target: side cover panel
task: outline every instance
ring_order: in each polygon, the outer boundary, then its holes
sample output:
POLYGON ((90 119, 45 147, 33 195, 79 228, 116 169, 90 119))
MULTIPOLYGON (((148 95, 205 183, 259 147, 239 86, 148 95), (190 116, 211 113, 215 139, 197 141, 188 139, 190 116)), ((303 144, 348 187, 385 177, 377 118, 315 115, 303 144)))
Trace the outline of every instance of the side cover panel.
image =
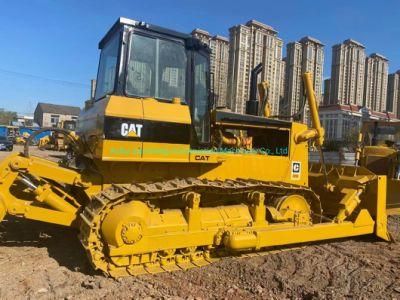
POLYGON ((103 161, 146 161, 187 162, 189 155, 190 129, 190 116, 189 107, 184 105, 158 101, 154 99, 141 99, 112 96, 105 110, 104 123, 104 139, 102 143, 102 153, 101 157, 103 161))

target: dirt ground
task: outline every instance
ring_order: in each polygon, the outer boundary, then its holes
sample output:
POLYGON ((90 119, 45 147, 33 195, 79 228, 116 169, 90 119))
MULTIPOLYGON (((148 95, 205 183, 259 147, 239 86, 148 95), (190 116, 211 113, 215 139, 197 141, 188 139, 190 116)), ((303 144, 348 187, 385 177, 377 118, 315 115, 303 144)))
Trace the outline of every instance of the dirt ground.
MULTIPOLYGON (((298 298, 313 299, 359 298, 364 299, 400 299, 400 244, 384 242, 371 236, 315 244, 293 250, 262 256, 247 258, 226 258, 206 267, 177 272, 118 279, 107 278, 93 271, 77 238, 77 232, 65 228, 14 218, 7 218, 0 225, 0 299, 21 298, 48 299, 87 299, 112 298, 135 299, 286 299, 298 298)), ((391 232, 395 237, 400 238, 400 217, 390 217, 391 232)), ((0 160, 6 154, 1 152, 0 160)), ((37 152, 43 155, 48 153, 37 152)))

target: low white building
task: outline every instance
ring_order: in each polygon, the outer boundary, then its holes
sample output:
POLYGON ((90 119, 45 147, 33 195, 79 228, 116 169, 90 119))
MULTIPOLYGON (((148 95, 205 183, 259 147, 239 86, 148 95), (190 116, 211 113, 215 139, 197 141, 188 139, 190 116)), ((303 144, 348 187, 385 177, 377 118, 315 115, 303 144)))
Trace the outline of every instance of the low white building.
POLYGON ((33 115, 17 115, 17 117, 13 120, 11 125, 13 126, 24 127, 37 127, 38 125, 34 122, 34 118, 33 115))
POLYGON ((69 120, 77 120, 80 113, 80 109, 79 107, 60 105, 45 103, 38 103, 34 113, 34 121, 42 127, 56 127, 59 122, 69 120))
POLYGON ((371 111, 367 108, 355 105, 341 105, 338 104, 334 105, 319 106, 319 112, 321 123, 325 130, 325 136, 326 140, 337 141, 343 141, 347 135, 352 134, 359 131, 359 129, 363 120, 378 120, 397 121, 395 114, 388 112, 384 113, 371 111))

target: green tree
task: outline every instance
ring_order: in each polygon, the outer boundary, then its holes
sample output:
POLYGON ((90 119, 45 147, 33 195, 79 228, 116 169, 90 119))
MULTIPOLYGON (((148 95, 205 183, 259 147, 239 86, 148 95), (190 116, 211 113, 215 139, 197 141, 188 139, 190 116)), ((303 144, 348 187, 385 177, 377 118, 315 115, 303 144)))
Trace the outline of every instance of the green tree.
POLYGON ((326 140, 323 145, 324 151, 328 152, 333 151, 339 151, 339 147, 340 148, 342 143, 340 141, 332 140, 326 140))
POLYGON ((17 118, 17 112, 7 111, 2 108, 0 108, 0 124, 3 125, 8 125, 16 118, 17 118))
POLYGON ((359 131, 358 132, 358 128, 349 128, 351 129, 347 132, 345 134, 343 138, 343 146, 351 149, 355 149, 357 147, 359 131))

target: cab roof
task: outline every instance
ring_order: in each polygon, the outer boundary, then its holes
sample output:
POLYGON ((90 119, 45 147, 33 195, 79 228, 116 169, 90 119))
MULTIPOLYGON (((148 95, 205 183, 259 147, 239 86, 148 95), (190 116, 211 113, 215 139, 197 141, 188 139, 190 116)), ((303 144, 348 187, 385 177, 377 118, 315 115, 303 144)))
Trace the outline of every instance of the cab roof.
POLYGON ((102 39, 99 44, 99 49, 102 49, 106 42, 118 31, 125 26, 129 26, 143 29, 157 33, 185 40, 190 40, 195 39, 190 35, 155 25, 150 24, 142 21, 138 21, 122 17, 120 17, 113 25, 102 39))

